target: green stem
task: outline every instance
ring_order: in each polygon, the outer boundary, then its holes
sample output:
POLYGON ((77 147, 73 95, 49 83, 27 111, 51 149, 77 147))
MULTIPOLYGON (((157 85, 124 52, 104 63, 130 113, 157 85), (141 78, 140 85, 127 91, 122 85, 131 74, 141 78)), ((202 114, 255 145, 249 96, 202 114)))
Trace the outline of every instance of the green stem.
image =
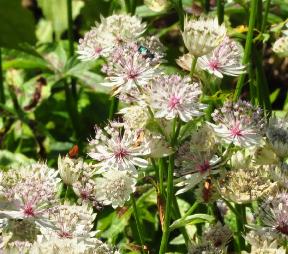
POLYGON ((217 0, 217 10, 218 24, 221 25, 223 23, 224 19, 224 5, 223 0, 217 0))
POLYGON ((165 167, 164 163, 164 159, 162 158, 160 159, 159 160, 159 186, 160 194, 163 195, 164 193, 163 185, 164 179, 164 167, 165 167))
POLYGON ((168 242, 169 234, 169 228, 171 216, 172 199, 173 193, 173 182, 174 162, 174 154, 169 156, 168 176, 167 183, 167 197, 166 202, 165 213, 163 229, 163 233, 161 241, 161 245, 160 247, 159 254, 164 254, 166 251, 168 242))
POLYGON ((131 194, 131 198, 133 209, 134 217, 136 222, 137 232, 138 230, 138 235, 140 240, 142 251, 143 254, 144 252, 144 243, 142 235, 143 230, 142 229, 142 225, 141 225, 138 213, 136 202, 133 194, 131 194))
POLYGON ((130 9, 131 15, 135 15, 136 8, 137 4, 137 0, 130 0, 130 9))
POLYGON ((5 97, 4 86, 3 77, 2 62, 2 56, 1 47, 0 50, 0 103, 5 104, 5 97))
MULTIPOLYGON (((257 10, 258 0, 251 0, 251 5, 249 21, 248 33, 247 34, 245 46, 243 61, 243 64, 248 64, 251 56, 251 52, 253 40, 253 33, 255 25, 257 14, 257 10)), ((238 80, 236 88, 233 99, 236 101, 239 99, 244 83, 245 77, 246 76, 245 73, 243 74, 241 74, 238 80)))
POLYGON ((246 222, 246 218, 245 205, 241 204, 235 204, 235 208, 238 212, 239 211, 240 216, 236 216, 236 220, 237 234, 237 242, 239 250, 240 251, 245 250, 245 241, 242 235, 243 232, 244 234, 244 225, 246 222))
POLYGON ((266 0, 265 8, 263 17, 262 22, 261 31, 264 33, 266 30, 267 19, 270 7, 271 0, 266 0))
POLYGON ((210 0, 204 0, 204 5, 205 13, 209 13, 210 9, 210 0))
POLYGON ((195 211, 199 205, 199 204, 196 200, 194 203, 188 210, 182 218, 183 219, 184 219, 195 211))
POLYGON ((124 0, 125 4, 125 7, 126 13, 130 13, 130 0, 124 0))
POLYGON ((172 0, 172 2, 174 6, 174 8, 175 8, 179 18, 180 28, 182 32, 184 28, 184 14, 182 0, 172 0))
MULTIPOLYGON (((72 8, 72 0, 67 0, 67 12, 68 30, 69 50, 69 54, 70 58, 74 56, 74 46, 73 29, 73 25, 72 8)), ((75 99, 77 95, 76 85, 76 81, 75 78, 72 78, 71 81, 71 87, 72 95, 73 95, 75 99)))
POLYGON ((112 120, 114 115, 117 111, 119 102, 118 98, 114 96, 114 97, 111 98, 111 102, 109 110, 109 120, 112 120))
POLYGON ((67 110, 69 114, 72 124, 76 134, 78 140, 81 140, 82 134, 80 125, 79 116, 77 108, 77 106, 69 88, 68 82, 65 80, 64 79, 65 94, 66 98, 66 102, 67 110))
POLYGON ((194 57, 192 62, 190 74, 191 79, 193 79, 193 76, 195 71, 196 65, 198 58, 199 57, 194 57))

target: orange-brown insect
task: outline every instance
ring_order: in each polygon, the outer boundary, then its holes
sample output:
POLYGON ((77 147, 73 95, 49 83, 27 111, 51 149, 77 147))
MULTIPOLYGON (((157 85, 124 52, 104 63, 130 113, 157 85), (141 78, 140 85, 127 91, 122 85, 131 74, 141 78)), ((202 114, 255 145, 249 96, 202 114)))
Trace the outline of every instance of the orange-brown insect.
POLYGON ((203 196, 201 197, 203 198, 205 202, 209 202, 209 201, 212 196, 212 183, 210 179, 207 179, 204 183, 204 187, 202 193, 203 196))
POLYGON ((76 158, 78 156, 79 150, 79 149, 78 145, 75 145, 70 149, 68 154, 71 159, 76 158))

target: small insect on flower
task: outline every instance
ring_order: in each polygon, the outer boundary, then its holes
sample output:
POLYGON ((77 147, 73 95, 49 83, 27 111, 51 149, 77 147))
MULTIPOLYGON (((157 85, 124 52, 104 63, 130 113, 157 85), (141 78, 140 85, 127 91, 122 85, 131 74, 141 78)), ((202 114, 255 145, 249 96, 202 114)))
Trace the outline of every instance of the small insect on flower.
POLYGON ((76 158, 77 157, 79 153, 79 149, 78 145, 75 145, 70 149, 68 154, 71 159, 76 158))

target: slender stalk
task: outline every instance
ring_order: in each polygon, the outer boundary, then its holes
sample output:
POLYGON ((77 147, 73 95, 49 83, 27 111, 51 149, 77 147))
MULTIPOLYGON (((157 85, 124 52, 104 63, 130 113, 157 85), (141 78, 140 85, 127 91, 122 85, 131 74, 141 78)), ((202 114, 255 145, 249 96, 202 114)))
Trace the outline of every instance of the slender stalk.
POLYGON ((80 125, 79 116, 77 108, 77 105, 75 104, 75 100, 72 95, 71 91, 69 88, 68 82, 65 80, 63 81, 66 83, 64 83, 66 102, 67 110, 69 114, 73 127, 76 133, 77 138, 80 140, 81 140, 82 134, 80 125))
POLYGON ((0 103, 5 104, 5 97, 4 86, 3 77, 2 62, 2 56, 1 47, 0 50, 0 103))
POLYGON ((161 241, 161 245, 160 247, 159 254, 164 254, 166 251, 168 242, 169 234, 169 228, 171 216, 172 199, 173 193, 173 182, 174 162, 174 154, 169 156, 168 176, 167 183, 167 197, 166 202, 165 213, 163 229, 163 233, 161 241))
POLYGON ((204 5, 205 13, 209 13, 210 9, 210 0, 204 0, 204 5))
POLYGON ((199 57, 194 57, 192 62, 190 74, 191 79, 192 79, 195 71, 196 65, 198 58, 199 57))
POLYGON ((262 22, 261 31, 263 32, 267 31, 266 30, 267 19, 270 7, 271 0, 266 0, 265 8, 263 17, 262 22))
POLYGON ((114 97, 111 98, 111 102, 109 110, 109 120, 112 120, 114 115, 117 111, 119 102, 118 98, 114 96, 114 97))
MULTIPOLYGON (((69 56, 72 57, 73 57, 74 53, 74 46, 73 29, 73 25, 72 8, 72 0, 67 0, 67 12, 68 30, 69 50, 69 56)), ((75 78, 72 78, 71 81, 71 89, 73 97, 76 99, 77 93, 76 86, 76 82, 75 78)))
POLYGON ((199 205, 199 204, 196 200, 194 203, 188 210, 182 218, 183 219, 184 219, 195 211, 199 205))
POLYGON ((126 13, 130 13, 130 0, 124 0, 125 4, 125 7, 126 13))
POLYGON ((130 9, 131 15, 134 15, 136 10, 137 2, 137 0, 130 0, 130 9))
POLYGON ((163 185, 164 179, 164 167, 165 167, 164 163, 164 159, 162 158, 160 159, 159 160, 159 186, 160 194, 163 195, 164 193, 163 185))
POLYGON ((244 225, 246 221, 246 218, 245 205, 243 205, 235 204, 235 208, 238 212, 239 211, 240 216, 236 216, 237 235, 237 242, 239 249, 239 251, 245 250, 245 241, 242 235, 242 234, 244 231, 244 225))
POLYGON ((217 10, 218 24, 221 25, 223 23, 224 19, 224 5, 223 0, 217 0, 217 10))
POLYGON ((172 0, 172 2, 174 6, 174 8, 175 8, 179 18, 180 28, 182 32, 184 28, 184 14, 182 0, 172 0))
MULTIPOLYGON (((251 52, 253 40, 253 33, 255 25, 257 14, 257 10, 258 0, 251 0, 251 5, 249 21, 248 33, 247 34, 245 46, 243 61, 243 64, 248 64, 251 56, 251 52)), ((245 73, 239 77, 233 99, 236 101, 239 99, 244 83, 245 77, 246 76, 245 73)))
POLYGON ((142 251, 143 254, 144 252, 144 241, 142 235, 143 230, 142 229, 142 225, 141 225, 138 213, 136 202, 133 194, 131 194, 131 198, 133 209, 134 217, 136 222, 137 232, 138 230, 138 235, 140 240, 142 251))

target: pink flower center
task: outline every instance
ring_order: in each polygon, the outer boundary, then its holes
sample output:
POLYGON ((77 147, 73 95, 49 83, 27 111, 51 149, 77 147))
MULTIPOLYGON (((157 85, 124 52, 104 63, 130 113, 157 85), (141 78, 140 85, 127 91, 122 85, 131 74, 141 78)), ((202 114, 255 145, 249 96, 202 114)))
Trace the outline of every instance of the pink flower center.
POLYGON ((95 48, 95 53, 98 54, 100 54, 102 50, 102 48, 98 47, 95 48))
POLYGON ((210 165, 209 160, 208 162, 207 160, 202 163, 204 164, 200 164, 196 166, 197 170, 202 174, 203 174, 209 170, 210 169, 210 165))
POLYGON ((83 200, 87 200, 89 196, 88 192, 86 191, 81 191, 81 194, 80 192, 81 197, 83 200))
POLYGON ((139 73, 134 70, 130 70, 127 75, 128 76, 128 80, 129 79, 135 80, 139 75, 139 73))
POLYGON ((171 96, 173 97, 170 97, 168 104, 168 106, 170 109, 171 110, 176 108, 180 103, 180 97, 179 97, 175 95, 171 96))
POLYGON ((120 148, 114 152, 114 155, 117 160, 122 160, 129 154, 128 151, 121 147, 122 148, 120 148))
POLYGON ((58 233, 59 237, 62 238, 72 238, 72 234, 68 232, 64 231, 62 231, 58 233))
POLYGON ((219 67, 219 61, 217 59, 213 59, 209 61, 208 65, 213 71, 218 69, 219 67))
POLYGON ((25 216, 30 217, 35 217, 36 215, 33 208, 30 204, 26 204, 28 205, 25 205, 23 212, 25 216))
POLYGON ((243 136, 242 132, 239 127, 239 124, 237 124, 237 125, 231 128, 230 132, 232 137, 235 138, 236 137, 243 136))

